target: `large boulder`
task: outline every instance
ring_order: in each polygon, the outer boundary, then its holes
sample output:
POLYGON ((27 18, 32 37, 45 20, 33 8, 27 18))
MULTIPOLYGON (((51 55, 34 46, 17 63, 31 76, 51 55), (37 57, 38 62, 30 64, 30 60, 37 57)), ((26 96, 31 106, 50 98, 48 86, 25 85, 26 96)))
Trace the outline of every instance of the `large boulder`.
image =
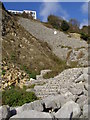
POLYGON ((73 101, 71 101, 67 102, 67 103, 62 106, 64 107, 60 107, 62 108, 56 112, 55 115, 56 118, 75 118, 79 117, 79 116, 81 112, 79 105, 73 101))
POLYGON ((42 102, 39 100, 29 103, 27 103, 21 106, 16 108, 16 110, 17 114, 18 114, 24 111, 29 110, 35 110, 40 112, 44 110, 42 102))
POLYGON ((13 120, 17 118, 20 118, 20 120, 26 118, 38 118, 36 119, 41 118, 47 118, 52 119, 51 115, 49 113, 34 111, 36 110, 28 110, 24 111, 10 118, 10 120, 12 120, 13 118, 13 120))
POLYGON ((11 115, 10 112, 10 107, 8 105, 4 105, 0 107, 0 120, 3 119, 4 120, 9 119, 11 115))
POLYGON ((58 109, 62 106, 61 105, 65 103, 66 101, 64 97, 60 95, 55 96, 53 95, 51 96, 46 97, 48 98, 43 99, 43 101, 42 101, 45 106, 46 109, 54 109, 52 110, 58 109))

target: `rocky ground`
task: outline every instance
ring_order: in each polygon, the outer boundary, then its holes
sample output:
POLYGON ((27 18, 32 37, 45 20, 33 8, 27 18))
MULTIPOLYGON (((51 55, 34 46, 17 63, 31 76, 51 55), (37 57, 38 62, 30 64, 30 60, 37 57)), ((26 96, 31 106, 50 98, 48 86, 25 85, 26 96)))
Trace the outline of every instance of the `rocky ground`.
POLYGON ((88 64, 88 56, 87 58, 88 50, 88 46, 87 42, 84 41, 79 38, 81 37, 76 38, 78 37, 69 37, 73 35, 72 34, 70 35, 64 33, 60 31, 57 31, 57 34, 54 34, 55 29, 48 28, 43 25, 42 23, 35 21, 29 20, 24 18, 20 18, 19 21, 20 24, 29 32, 34 36, 40 40, 43 41, 47 42, 50 46, 54 54, 60 58, 67 60, 68 64, 71 61, 75 61, 79 63, 79 65, 83 66, 87 66, 88 64))
MULTIPOLYGON (((69 69, 62 72, 62 73, 55 77, 47 80, 41 79, 41 75, 43 76, 44 73, 48 71, 42 71, 40 76, 37 76, 37 80, 32 79, 33 83, 32 84, 36 84, 33 90, 40 99, 40 100, 35 101, 30 103, 27 103, 19 107, 11 108, 8 106, 4 106, 0 107, 1 112, 4 108, 6 112, 1 114, 5 117, 14 118, 52 118, 50 119, 57 118, 88 118, 88 80, 89 74, 90 74, 88 70, 90 68, 72 68, 74 69, 69 69), (44 82, 44 84, 40 86, 40 80, 44 82), (39 86, 37 85, 38 83, 39 85, 39 86)), ((32 91, 29 89, 30 90, 25 90, 28 92, 32 91)), ((30 83, 29 81, 28 85, 32 83, 30 83)))
POLYGON ((4 105, 0 107, 0 119, 3 118, 6 120, 8 119, 25 118, 50 118, 51 120, 61 118, 70 118, 68 119, 77 118, 88 118, 88 96, 88 87, 89 89, 88 80, 89 76, 90 76, 88 64, 88 46, 87 42, 82 40, 78 37, 70 37, 70 35, 64 33, 58 30, 56 36, 54 33, 55 29, 51 29, 46 27, 40 22, 23 18, 18 18, 12 15, 11 15, 4 10, 3 11, 3 18, 2 16, 3 29, 2 34, 3 36, 1 40, 2 42, 2 64, 2 84, 0 84, 0 89, 2 90, 13 85, 22 88, 26 85, 26 92, 31 92, 31 91, 35 92, 35 93, 38 98, 36 101, 22 105, 23 106, 9 107, 8 105, 4 105), (44 75, 49 73, 54 70, 56 70, 53 72, 56 72, 56 76, 52 78, 46 79, 45 80, 44 75), (33 79, 33 78, 28 75, 30 75, 32 71, 36 72, 36 79, 33 79), (72 68, 71 65, 72 62, 75 62, 75 68, 72 68), (31 85, 33 85, 33 88, 30 88, 31 85), (20 68, 24 67, 24 69, 20 68))

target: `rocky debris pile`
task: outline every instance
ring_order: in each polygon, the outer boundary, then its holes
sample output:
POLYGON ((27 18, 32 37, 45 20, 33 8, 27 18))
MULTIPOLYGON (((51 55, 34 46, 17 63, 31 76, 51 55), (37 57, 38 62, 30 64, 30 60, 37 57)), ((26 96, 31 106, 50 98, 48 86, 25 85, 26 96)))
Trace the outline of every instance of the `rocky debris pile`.
MULTIPOLYGON (((88 78, 90 74, 88 70, 90 68, 86 67, 88 68, 77 68, 69 69, 65 70, 57 76, 53 78, 47 79, 46 80, 47 82, 43 85, 35 85, 34 90, 37 96, 41 98, 43 98, 42 99, 34 101, 34 102, 24 104, 24 105, 16 107, 3 106, 0 108, 0 112, 3 108, 5 108, 4 117, 7 118, 13 119, 20 118, 49 118, 52 120, 52 119, 63 118, 88 118, 88 78)), ((41 72, 42 76, 46 71, 47 73, 47 70, 41 72)), ((0 113, 0 117, 4 116, 1 114, 0 113)), ((44 80, 43 78, 42 81, 44 80)))
POLYGON ((21 70, 13 64, 7 65, 7 64, 4 60, 2 67, 2 81, 1 90, 3 90, 7 87, 12 86, 10 85, 19 86, 21 88, 23 88, 24 84, 29 80, 29 76, 23 71, 21 70))
MULTIPOLYGON (((77 57, 73 59, 75 60, 74 61, 80 60, 79 61, 79 65, 86 66, 88 62, 88 55, 87 55, 88 53, 87 48, 88 50, 88 45, 86 41, 81 40, 79 36, 78 39, 74 37, 69 38, 71 37, 69 37, 64 33, 60 31, 57 31, 57 34, 54 34, 54 31, 56 30, 49 28, 45 27, 44 25, 39 22, 30 20, 28 19, 20 18, 19 22, 27 31, 40 40, 48 43, 48 44, 52 49, 53 53, 60 58, 67 60, 67 56, 68 57, 70 56, 69 60, 73 61, 72 60, 71 57, 77 57), (80 52, 81 52, 81 50, 83 54, 82 56, 80 52), (69 52, 72 50, 74 52, 69 52)), ((74 32, 74 36, 77 36, 79 35, 76 35, 74 32)))
POLYGON ((83 107, 82 109, 81 109, 79 104, 75 102, 71 99, 65 99, 65 97, 61 95, 57 95, 59 96, 50 96, 42 100, 38 100, 30 103, 27 103, 21 106, 13 108, 8 106, 2 106, 0 109, 0 113, 3 108, 4 109, 6 110, 1 114, 0 114, 0 118, 2 117, 6 118, 10 118, 10 120, 12 119, 19 118, 51 118, 51 120, 53 119, 60 118, 88 118, 88 104, 86 103, 83 107))
POLYGON ((88 48, 81 48, 79 49, 73 49, 75 50, 70 49, 67 54, 67 63, 69 66, 71 62, 77 62, 78 65, 83 66, 88 66, 88 48))
MULTIPOLYGON (((79 99, 82 95, 83 97, 83 101, 85 97, 86 99, 88 95, 88 78, 89 74, 88 72, 88 68, 72 68, 74 69, 69 69, 65 70, 57 76, 53 78, 47 79, 47 83, 43 85, 39 86, 37 84, 34 88, 36 95, 41 98, 44 98, 50 95, 65 94, 66 96, 70 96, 78 98, 79 96, 79 99)), ((76 100, 79 101, 79 100, 80 99, 76 100)))

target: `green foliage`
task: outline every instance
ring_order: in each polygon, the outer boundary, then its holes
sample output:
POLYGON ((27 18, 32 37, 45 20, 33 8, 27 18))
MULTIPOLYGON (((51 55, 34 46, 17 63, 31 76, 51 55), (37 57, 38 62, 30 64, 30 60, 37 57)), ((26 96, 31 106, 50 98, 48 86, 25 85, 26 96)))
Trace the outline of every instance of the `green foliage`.
POLYGON ((7 70, 2 70, 2 75, 5 75, 6 71, 7 70))
POLYGON ((49 15, 48 17, 48 21, 50 25, 51 24, 55 29, 60 29, 60 24, 61 22, 59 17, 53 15, 49 15))
POLYGON ((63 20, 61 25, 61 29, 64 31, 66 31, 70 28, 68 23, 64 20, 63 20))
POLYGON ((81 39, 82 39, 87 41, 89 37, 88 36, 87 34, 81 33, 81 37, 80 35, 81 39))
POLYGON ((30 72, 28 68, 25 66, 23 66, 23 70, 28 74, 30 78, 36 79, 36 75, 38 75, 34 72, 30 72))
POLYGON ((3 105, 16 106, 20 106, 26 103, 33 102, 34 100, 38 100, 37 99, 36 95, 32 92, 27 92, 23 89, 12 87, 10 88, 12 89, 7 89, 7 90, 2 92, 2 101, 3 105))

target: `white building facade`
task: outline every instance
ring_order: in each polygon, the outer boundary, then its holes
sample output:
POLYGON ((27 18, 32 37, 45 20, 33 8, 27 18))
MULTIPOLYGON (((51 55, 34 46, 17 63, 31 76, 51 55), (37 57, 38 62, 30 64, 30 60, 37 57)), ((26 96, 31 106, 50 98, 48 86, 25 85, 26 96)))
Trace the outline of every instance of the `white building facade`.
POLYGON ((14 14, 22 14, 24 12, 31 15, 32 13, 32 17, 35 19, 37 19, 36 11, 26 10, 21 11, 11 10, 7 10, 10 12, 14 14))

